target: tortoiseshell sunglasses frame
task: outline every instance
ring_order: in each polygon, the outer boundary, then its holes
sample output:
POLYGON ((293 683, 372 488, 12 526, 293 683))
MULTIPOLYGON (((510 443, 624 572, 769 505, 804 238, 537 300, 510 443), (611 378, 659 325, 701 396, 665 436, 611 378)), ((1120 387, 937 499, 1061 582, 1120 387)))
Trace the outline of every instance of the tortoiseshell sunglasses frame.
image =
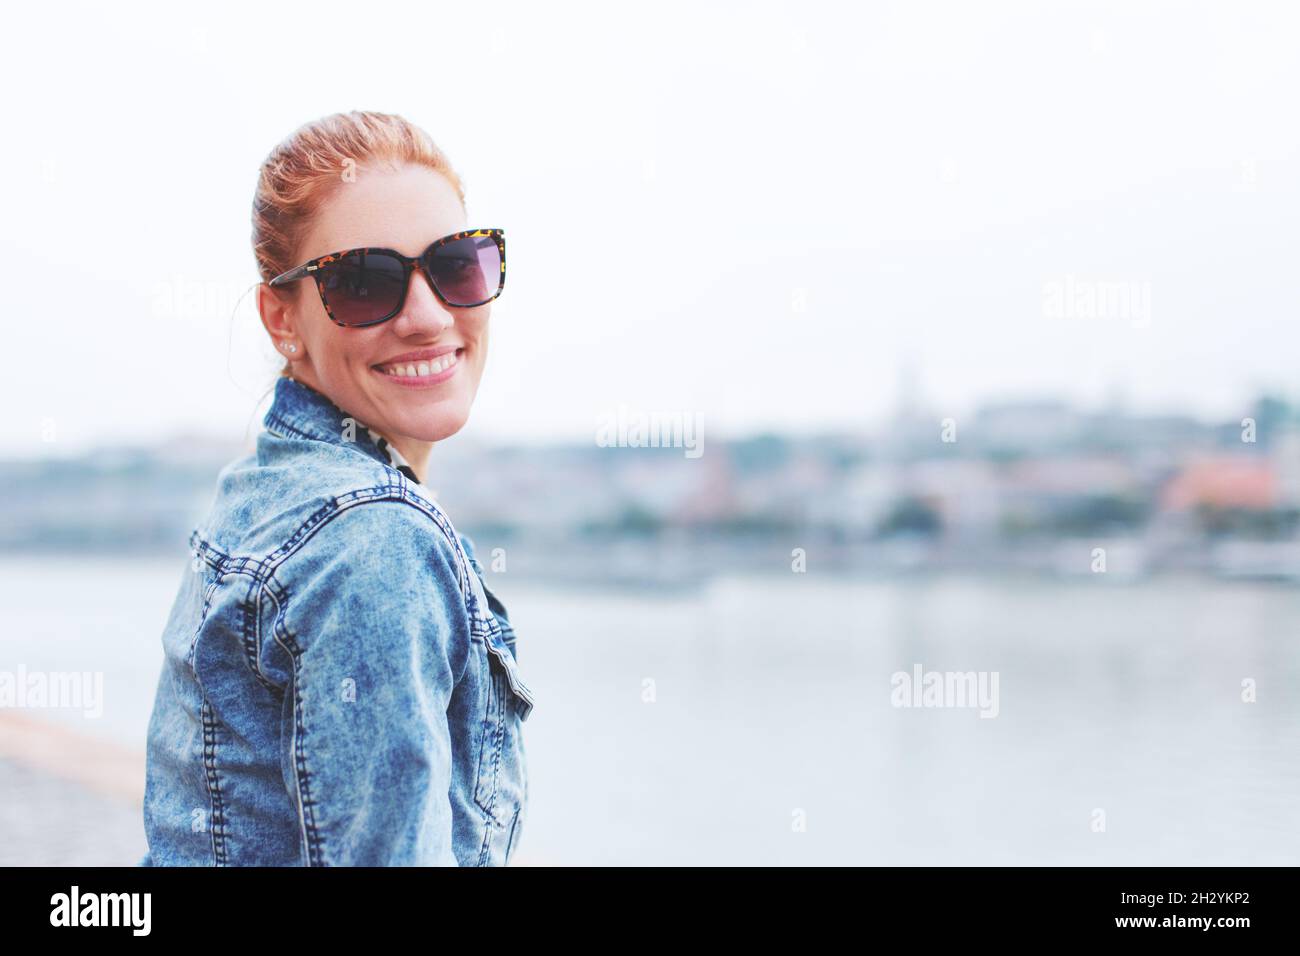
POLYGON ((359 247, 329 254, 312 259, 271 279, 268 284, 273 287, 283 285, 309 276, 313 278, 325 309, 331 321, 343 328, 359 328, 373 326, 392 319, 402 311, 409 288, 412 273, 417 267, 423 273, 433 291, 444 304, 453 308, 471 308, 483 305, 498 298, 504 286, 506 266, 504 229, 491 228, 461 231, 436 239, 418 256, 410 257, 390 248, 376 247, 359 247), (348 255, 357 254, 385 254, 401 261, 406 272, 401 296, 394 310, 381 318, 360 324, 344 324, 334 316, 324 289, 323 278, 329 270, 321 268, 348 255), (437 246, 470 237, 491 237, 497 245, 500 262, 500 274, 497 288, 493 294, 480 302, 465 305, 449 303, 437 285, 425 264, 425 257, 430 255, 437 246))

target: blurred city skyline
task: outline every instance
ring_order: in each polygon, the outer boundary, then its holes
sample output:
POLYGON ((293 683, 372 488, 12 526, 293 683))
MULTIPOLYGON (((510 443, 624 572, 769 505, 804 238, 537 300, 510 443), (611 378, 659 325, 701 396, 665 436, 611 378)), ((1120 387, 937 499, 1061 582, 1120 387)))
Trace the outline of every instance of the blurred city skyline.
MULTIPOLYGON (((425 487, 486 553, 510 553, 513 570, 575 582, 699 585, 718 573, 746 569, 782 573, 799 554, 814 553, 820 566, 845 571, 991 571, 1075 575, 1103 571, 1120 580, 1167 571, 1300 582, 1300 405, 1262 394, 1239 419, 1207 423, 1188 415, 1138 415, 1116 407, 1093 411, 1059 400, 990 403, 966 419, 936 418, 919 392, 904 388, 898 414, 882 428, 810 436, 769 433, 733 440, 696 433, 692 421, 622 419, 593 441, 545 446, 454 443, 434 450, 425 487)), ((218 473, 255 449, 251 443, 184 440, 106 449, 58 460, 0 461, 3 498, 0 552, 180 553, 222 479, 218 473)))
MULTIPOLYGON (((474 413, 461 431, 435 444, 438 449, 520 448, 557 449, 608 444, 603 436, 627 418, 666 424, 670 418, 688 418, 687 428, 697 430, 701 446, 711 440, 734 443, 774 437, 784 439, 852 438, 871 439, 908 430, 939 434, 946 421, 961 424, 1002 409, 1069 409, 1072 413, 1155 419, 1178 419, 1208 427, 1237 426, 1256 411, 1262 401, 1300 408, 1300 387, 1244 390, 1241 403, 1217 412, 1186 402, 1143 404, 1134 402, 1124 383, 1114 381, 1102 395, 1092 400, 1077 400, 1067 392, 1047 390, 997 391, 945 405, 926 390, 923 375, 914 363, 897 368, 893 398, 865 410, 859 420, 838 420, 793 427, 783 423, 751 423, 745 429, 718 422, 704 409, 687 407, 641 406, 619 401, 594 409, 586 434, 576 431, 535 435, 493 432, 477 427, 474 413)), ((0 463, 81 457, 101 452, 112 455, 127 449, 168 449, 181 454, 190 445, 198 458, 212 450, 236 452, 253 445, 271 400, 274 381, 270 381, 260 396, 250 396, 242 414, 222 427, 202 423, 157 427, 96 439, 65 441, 55 420, 49 420, 49 437, 34 443, 0 446, 0 463)))

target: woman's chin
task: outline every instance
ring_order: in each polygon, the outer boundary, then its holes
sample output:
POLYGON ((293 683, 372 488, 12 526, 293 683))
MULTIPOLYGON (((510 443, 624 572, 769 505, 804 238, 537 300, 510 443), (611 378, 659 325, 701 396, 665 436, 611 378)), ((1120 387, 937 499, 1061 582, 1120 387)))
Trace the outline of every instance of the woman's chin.
POLYGON ((449 409, 446 402, 442 402, 425 414, 407 414, 396 416, 392 423, 392 428, 397 433, 418 441, 438 442, 455 434, 463 428, 468 418, 468 409, 462 414, 459 409, 449 409))

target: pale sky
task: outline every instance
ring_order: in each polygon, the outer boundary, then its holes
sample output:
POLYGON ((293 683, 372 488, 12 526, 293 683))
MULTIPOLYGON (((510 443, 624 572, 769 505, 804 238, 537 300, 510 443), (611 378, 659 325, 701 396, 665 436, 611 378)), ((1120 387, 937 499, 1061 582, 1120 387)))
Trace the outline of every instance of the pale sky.
POLYGON ((506 228, 511 271, 493 312, 492 353, 466 435, 489 441, 587 440, 612 408, 695 412, 714 437, 769 428, 803 431, 871 425, 894 412, 902 365, 910 362, 935 414, 961 416, 983 400, 1052 394, 1095 406, 1119 394, 1135 408, 1237 418, 1261 387, 1300 399, 1298 231, 1300 15, 1290 3, 656 3, 644 4, 293 3, 13 8, 6 25, 0 252, 8 306, 3 457, 62 453, 189 430, 242 438, 276 367, 249 296, 235 300, 257 280, 248 237, 256 168, 272 147, 302 122, 343 109, 396 111, 427 128, 467 183, 470 225, 506 228), (1150 304, 1144 316, 1055 314, 1044 302, 1068 281, 1078 288, 1124 287, 1150 304))

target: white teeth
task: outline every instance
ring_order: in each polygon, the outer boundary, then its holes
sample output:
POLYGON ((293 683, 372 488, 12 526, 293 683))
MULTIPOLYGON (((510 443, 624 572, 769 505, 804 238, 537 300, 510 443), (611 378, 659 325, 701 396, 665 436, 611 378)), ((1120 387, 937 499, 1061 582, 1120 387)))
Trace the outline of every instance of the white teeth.
POLYGON ((455 352, 449 352, 438 358, 425 362, 387 365, 378 367, 381 372, 399 377, 423 377, 440 373, 456 363, 457 357, 455 352))

